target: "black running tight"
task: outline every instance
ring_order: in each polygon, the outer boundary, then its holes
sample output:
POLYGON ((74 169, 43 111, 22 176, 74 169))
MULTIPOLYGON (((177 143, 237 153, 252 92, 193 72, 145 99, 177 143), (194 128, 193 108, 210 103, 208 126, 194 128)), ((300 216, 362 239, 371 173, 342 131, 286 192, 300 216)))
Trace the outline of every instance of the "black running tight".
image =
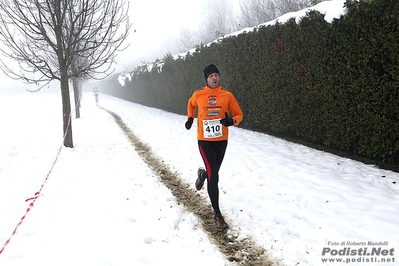
POLYGON ((205 141, 199 140, 198 143, 200 153, 204 162, 207 175, 207 189, 210 200, 215 213, 215 217, 220 217, 221 215, 219 204, 219 190, 218 186, 219 176, 219 170, 221 166, 225 153, 227 146, 227 140, 221 141, 205 141))

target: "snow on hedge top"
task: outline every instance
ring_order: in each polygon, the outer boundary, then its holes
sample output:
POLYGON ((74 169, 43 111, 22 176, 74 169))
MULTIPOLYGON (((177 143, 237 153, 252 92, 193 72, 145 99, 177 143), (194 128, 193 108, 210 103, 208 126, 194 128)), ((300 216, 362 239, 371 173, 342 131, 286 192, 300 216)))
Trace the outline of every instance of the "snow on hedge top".
POLYGON ((287 13, 283 15, 278 18, 268 22, 263 23, 257 26, 245 28, 241 30, 224 36, 219 38, 218 40, 226 37, 238 35, 245 32, 249 32, 253 30, 262 26, 272 26, 278 23, 283 24, 294 18, 297 24, 299 24, 303 17, 306 17, 307 13, 313 10, 325 15, 324 18, 328 23, 332 23, 333 19, 339 19, 342 15, 346 14, 347 10, 344 6, 345 0, 333 0, 329 1, 325 1, 318 4, 314 6, 303 9, 299 11, 287 13))

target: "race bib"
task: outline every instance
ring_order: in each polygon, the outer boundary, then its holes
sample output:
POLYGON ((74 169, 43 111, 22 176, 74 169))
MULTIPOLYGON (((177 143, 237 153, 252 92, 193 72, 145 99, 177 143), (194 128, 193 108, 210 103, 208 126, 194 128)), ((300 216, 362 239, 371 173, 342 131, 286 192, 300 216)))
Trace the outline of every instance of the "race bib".
POLYGON ((215 138, 219 137, 223 135, 222 130, 222 126, 220 123, 220 119, 216 119, 214 120, 203 120, 203 126, 204 138, 215 138))

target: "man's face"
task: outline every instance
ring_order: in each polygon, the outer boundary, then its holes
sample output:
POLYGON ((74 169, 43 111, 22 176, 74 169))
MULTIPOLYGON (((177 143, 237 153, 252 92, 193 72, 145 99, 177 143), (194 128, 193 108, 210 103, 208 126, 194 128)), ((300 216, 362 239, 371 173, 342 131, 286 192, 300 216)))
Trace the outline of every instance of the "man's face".
POLYGON ((220 84, 220 75, 217 73, 213 73, 209 75, 207 79, 207 85, 211 88, 215 88, 219 86, 220 84))

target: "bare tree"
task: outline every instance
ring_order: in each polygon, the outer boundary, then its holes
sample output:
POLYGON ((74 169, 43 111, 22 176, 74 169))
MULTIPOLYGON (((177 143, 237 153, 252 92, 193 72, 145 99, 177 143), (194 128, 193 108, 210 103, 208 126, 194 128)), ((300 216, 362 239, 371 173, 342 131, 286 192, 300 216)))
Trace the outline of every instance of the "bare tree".
POLYGON ((229 0, 221 0, 217 1, 209 0, 207 2, 206 10, 202 24, 199 31, 200 37, 202 43, 208 43, 214 40, 227 34, 229 34, 238 29, 238 25, 235 25, 234 10, 232 4, 229 0))
POLYGON ((275 9, 278 17, 286 13, 298 11, 308 7, 310 7, 314 5, 323 1, 325 0, 271 0, 271 2, 275 9))
POLYGON ((261 24, 275 19, 280 16, 290 12, 294 12, 309 7, 326 0, 240 0, 240 27, 250 27, 257 26, 261 24))
POLYGON ((137 63, 133 62, 129 62, 124 64, 122 69, 123 71, 124 72, 129 73, 134 72, 134 71, 137 67, 137 63))
MULTIPOLYGON (((74 95, 75 108, 75 112, 76 118, 80 118, 80 111, 82 96, 83 96, 82 91, 82 81, 86 76, 87 74, 82 73, 80 76, 76 76, 72 77, 72 84, 74 95)), ((72 73, 79 73, 80 69, 85 68, 87 68, 88 62, 88 60, 78 55, 75 55, 73 59, 71 65, 72 73)), ((82 44, 83 39, 81 42, 76 45, 77 50, 81 50, 82 44)))
POLYGON ((72 130, 70 115, 71 111, 69 88, 69 79, 78 77, 95 78, 105 77, 113 73, 113 65, 117 51, 123 50, 122 44, 128 35, 130 25, 128 19, 128 7, 123 0, 0 0, 0 39, 4 44, 0 51, 3 55, 17 62, 19 69, 17 70, 7 65, 5 61, 0 58, 0 66, 5 74, 15 79, 21 79, 27 83, 36 84, 47 83, 53 80, 59 80, 61 89, 63 117, 64 146, 73 147, 72 130))
POLYGON ((184 27, 179 30, 179 37, 176 43, 176 48, 178 51, 179 52, 185 52, 193 48, 201 42, 202 41, 198 38, 201 36, 196 36, 193 32, 193 31, 186 27, 184 27))
POLYGON ((241 27, 253 27, 272 20, 277 17, 275 6, 271 0, 240 0, 240 12, 241 10, 240 23, 241 27))
POLYGON ((227 0, 221 0, 217 1, 207 0, 203 5, 204 15, 200 24, 194 29, 183 27, 180 29, 178 37, 175 42, 175 49, 180 52, 185 52, 201 44, 205 44, 215 40, 216 39, 239 29, 238 22, 235 26, 234 11, 231 1, 227 0))

